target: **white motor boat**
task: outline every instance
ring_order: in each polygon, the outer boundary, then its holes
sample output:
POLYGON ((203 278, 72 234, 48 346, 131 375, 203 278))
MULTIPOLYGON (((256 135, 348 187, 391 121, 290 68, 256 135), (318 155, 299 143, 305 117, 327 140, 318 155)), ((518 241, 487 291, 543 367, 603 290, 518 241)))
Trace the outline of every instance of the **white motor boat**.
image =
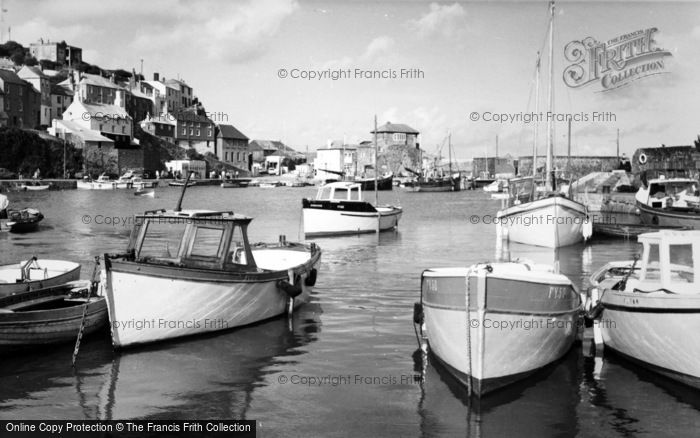
POLYGON ((85 180, 77 182, 77 189, 100 190, 105 190, 124 189, 133 187, 131 181, 117 180, 112 180, 107 176, 103 174, 99 176, 96 180, 85 180))
POLYGON ((180 211, 157 210, 137 215, 126 253, 119 255, 106 255, 102 279, 109 310, 113 345, 118 348, 232 328, 254 323, 289 312, 308 300, 320 262, 321 250, 314 244, 287 243, 285 238, 274 244, 248 244, 247 228, 251 218, 223 211, 180 211))
POLYGON ((670 378, 700 389, 700 231, 680 231, 665 230, 640 235, 638 240, 644 246, 640 264, 634 261, 608 263, 592 275, 587 308, 595 319, 594 330, 597 342, 602 342, 608 348, 670 378))
POLYGON ((346 182, 334 182, 323 186, 319 188, 315 199, 303 199, 302 204, 304 231, 306 236, 320 236, 368 233, 393 229, 397 226, 402 213, 402 208, 391 205, 374 205, 364 200, 360 183, 346 182))
POLYGON ((638 190, 635 196, 636 204, 639 210, 642 223, 649 225, 654 225, 679 227, 700 228, 700 198, 697 191, 700 186, 697 180, 690 178, 667 178, 661 177, 650 180, 638 190))
POLYGON ((421 278, 421 301, 414 319, 424 330, 423 334, 428 340, 430 350, 458 380, 465 384, 470 392, 479 397, 527 376, 561 358, 570 348, 576 339, 579 328, 579 315, 581 311, 581 297, 567 277, 553 272, 551 267, 520 262, 476 264, 468 268, 437 268, 424 271, 421 278))
POLYGON ((28 260, 8 265, 0 266, 0 297, 59 285, 79 279, 81 266, 77 263, 68 261, 58 260, 38 260, 35 256, 28 260))

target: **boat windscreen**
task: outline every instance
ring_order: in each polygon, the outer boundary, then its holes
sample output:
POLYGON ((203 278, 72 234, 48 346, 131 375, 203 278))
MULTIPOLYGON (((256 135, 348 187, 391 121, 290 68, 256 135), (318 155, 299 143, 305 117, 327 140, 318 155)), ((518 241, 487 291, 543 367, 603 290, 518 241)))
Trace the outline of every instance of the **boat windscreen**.
POLYGON ((180 251, 180 247, 186 226, 185 221, 150 220, 146 225, 146 231, 141 244, 138 254, 139 258, 147 257, 161 259, 176 259, 180 251))
POLYGON ((669 245, 670 270, 671 276, 670 278, 672 282, 689 283, 694 283, 694 263, 692 249, 692 244, 688 243, 689 244, 673 244, 669 245))

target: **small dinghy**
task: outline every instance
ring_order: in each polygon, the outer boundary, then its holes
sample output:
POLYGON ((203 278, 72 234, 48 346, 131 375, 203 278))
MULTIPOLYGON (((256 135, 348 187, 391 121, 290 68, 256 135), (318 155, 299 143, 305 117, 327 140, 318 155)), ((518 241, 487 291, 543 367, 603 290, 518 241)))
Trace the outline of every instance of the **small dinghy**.
POLYGON ((153 198, 155 195, 155 191, 151 189, 150 190, 146 189, 138 189, 140 190, 136 190, 134 193, 135 196, 142 196, 149 197, 153 198))
POLYGON ((22 233, 34 231, 38 228, 38 224, 44 217, 42 213, 38 210, 33 208, 27 208, 20 210, 8 210, 8 220, 6 224, 10 232, 22 233))
POLYGON ((94 332, 105 326, 108 320, 107 306, 104 297, 97 295, 89 280, 69 282, 63 285, 40 289, 0 298, 0 351, 30 348, 75 341, 83 325, 82 333, 86 335, 94 332))
POLYGON ((81 267, 78 263, 60 260, 39 260, 33 256, 30 260, 12 264, 0 266, 0 297, 33 290, 55 286, 79 279, 81 267))

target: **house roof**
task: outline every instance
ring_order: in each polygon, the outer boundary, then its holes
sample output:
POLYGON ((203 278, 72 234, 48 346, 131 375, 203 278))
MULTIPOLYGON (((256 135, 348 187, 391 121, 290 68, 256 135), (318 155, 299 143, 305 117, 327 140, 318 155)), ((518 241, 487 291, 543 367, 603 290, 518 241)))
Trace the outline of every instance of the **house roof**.
POLYGON ((47 77, 43 72, 42 70, 35 66, 28 66, 25 65, 18 71, 18 75, 24 71, 27 72, 27 71, 41 78, 43 77, 47 77))
POLYGON ((213 123, 209 118, 204 115, 197 114, 195 110, 189 109, 185 109, 173 114, 178 123, 187 122, 200 122, 204 123, 213 124, 213 123))
MULTIPOLYGON (((419 131, 416 130, 405 124, 395 124, 388 122, 383 125, 379 126, 376 131, 378 133, 398 133, 415 134, 419 134, 419 131)), ((370 133, 374 134, 375 132, 373 129, 370 133)))
POLYGON ((63 86, 59 85, 52 85, 51 88, 50 94, 54 95, 73 96, 74 94, 71 90, 63 86))
POLYGON ((249 143, 249 147, 254 150, 256 146, 265 151, 270 151, 279 155, 283 155, 287 157, 296 158, 305 156, 292 148, 286 145, 280 141, 262 140, 256 139, 258 140, 253 140, 249 143))
POLYGON ((2 69, 0 69, 0 77, 4 82, 16 84, 23 85, 27 84, 27 82, 23 80, 13 71, 2 69))
POLYGON ((248 137, 246 136, 233 126, 226 124, 218 125, 220 132, 220 136, 223 138, 227 138, 244 140, 248 140, 248 137))
POLYGON ((118 89, 122 89, 122 87, 114 83, 109 79, 103 77, 99 75, 92 74, 82 73, 80 82, 88 84, 102 87, 118 89))
POLYGON ((114 143, 112 142, 114 141, 104 136, 98 131, 94 130, 86 129, 82 126, 72 121, 68 120, 64 120, 56 119, 56 125, 63 125, 64 129, 70 133, 76 135, 80 137, 85 141, 94 141, 114 143))
POLYGON ((130 118, 129 114, 128 114, 124 108, 115 105, 103 104, 97 104, 81 102, 77 102, 80 104, 91 114, 106 114, 115 117, 130 118))

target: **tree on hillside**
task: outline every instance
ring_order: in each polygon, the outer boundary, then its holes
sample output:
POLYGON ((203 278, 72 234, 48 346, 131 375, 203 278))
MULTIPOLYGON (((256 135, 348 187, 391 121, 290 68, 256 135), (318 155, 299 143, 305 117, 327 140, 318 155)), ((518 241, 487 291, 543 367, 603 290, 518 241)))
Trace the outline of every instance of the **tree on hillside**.
MULTIPOLYGON (((62 177, 63 173, 64 145, 60 140, 47 140, 40 137, 35 133, 13 128, 1 128, 0 133, 0 148, 3 152, 0 156, 0 167, 6 168, 19 174, 32 175, 39 168, 43 177, 62 177)), ((82 152, 70 144, 66 144, 66 169, 75 171, 82 168, 82 152)))

